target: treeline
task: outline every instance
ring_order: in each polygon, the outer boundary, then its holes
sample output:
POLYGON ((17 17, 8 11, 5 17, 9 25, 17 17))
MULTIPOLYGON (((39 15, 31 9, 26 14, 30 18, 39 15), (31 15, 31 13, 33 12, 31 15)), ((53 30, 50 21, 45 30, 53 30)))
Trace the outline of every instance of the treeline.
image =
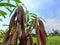
POLYGON ((60 31, 58 30, 52 29, 52 32, 47 34, 49 35, 47 36, 60 36, 60 31))
MULTIPOLYGON (((60 36, 60 31, 58 30, 52 29, 52 32, 51 32, 46 35, 51 36, 60 36)), ((3 37, 6 32, 5 30, 5 32, 2 30, 0 30, 0 37, 3 37)), ((31 36, 35 37, 37 36, 33 33, 31 33, 31 36)))
MULTIPOLYGON (((52 32, 48 33, 47 36, 60 36, 60 30, 54 29, 52 29, 52 32)), ((34 33, 30 34, 34 37, 36 37, 36 35, 34 33)))

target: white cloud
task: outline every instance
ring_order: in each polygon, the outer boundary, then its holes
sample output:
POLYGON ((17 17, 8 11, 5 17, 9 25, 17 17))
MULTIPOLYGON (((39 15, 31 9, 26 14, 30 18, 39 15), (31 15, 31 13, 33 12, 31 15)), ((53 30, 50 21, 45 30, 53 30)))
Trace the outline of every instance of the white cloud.
POLYGON ((60 18, 60 9, 57 10, 57 14, 60 18))
POLYGON ((48 23, 45 23, 45 27, 47 32, 50 31, 51 32, 53 28, 56 29, 60 30, 58 29, 60 29, 60 22, 58 22, 54 19, 47 19, 46 22, 48 23))
POLYGON ((28 10, 29 8, 29 11, 33 10, 33 11, 37 9, 38 9, 38 2, 37 4, 36 0, 35 1, 33 0, 25 0, 23 1, 21 0, 27 8, 28 10))

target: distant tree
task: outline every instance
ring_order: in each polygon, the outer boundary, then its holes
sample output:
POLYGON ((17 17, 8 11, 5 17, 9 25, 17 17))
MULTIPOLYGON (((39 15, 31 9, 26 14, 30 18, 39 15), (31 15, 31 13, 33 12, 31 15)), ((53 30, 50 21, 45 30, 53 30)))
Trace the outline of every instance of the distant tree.
POLYGON ((50 36, 60 36, 60 31, 58 30, 52 29, 53 32, 49 33, 50 36))

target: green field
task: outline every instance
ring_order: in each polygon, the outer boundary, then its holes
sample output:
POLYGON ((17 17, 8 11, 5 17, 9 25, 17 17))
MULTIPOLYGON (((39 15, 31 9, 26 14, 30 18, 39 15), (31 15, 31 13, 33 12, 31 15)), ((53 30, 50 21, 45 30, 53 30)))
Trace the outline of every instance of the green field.
POLYGON ((52 36, 48 37, 47 44, 48 45, 60 45, 60 36, 55 36, 51 37, 52 36))
MULTIPOLYGON (((49 36, 47 40, 47 41, 46 45, 60 45, 60 36, 49 36)), ((36 38, 34 37, 33 36, 34 42, 36 42, 36 38)))
MULTIPOLYGON (((60 36, 49 36, 47 40, 47 41, 46 45, 60 45, 60 36)), ((36 38, 34 37, 33 36, 34 44, 36 42, 36 38)), ((0 39, 0 43, 1 43, 2 39, 1 37, 0 39)), ((2 44, 0 44, 0 45, 1 45, 2 44)))

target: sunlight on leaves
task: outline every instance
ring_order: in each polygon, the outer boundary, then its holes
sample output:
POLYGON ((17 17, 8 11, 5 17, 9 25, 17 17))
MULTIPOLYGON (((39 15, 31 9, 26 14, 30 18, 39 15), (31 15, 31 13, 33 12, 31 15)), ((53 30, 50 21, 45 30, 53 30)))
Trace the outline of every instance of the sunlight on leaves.
POLYGON ((1 10, 0 11, 0 16, 3 16, 5 19, 6 12, 5 12, 1 10))

